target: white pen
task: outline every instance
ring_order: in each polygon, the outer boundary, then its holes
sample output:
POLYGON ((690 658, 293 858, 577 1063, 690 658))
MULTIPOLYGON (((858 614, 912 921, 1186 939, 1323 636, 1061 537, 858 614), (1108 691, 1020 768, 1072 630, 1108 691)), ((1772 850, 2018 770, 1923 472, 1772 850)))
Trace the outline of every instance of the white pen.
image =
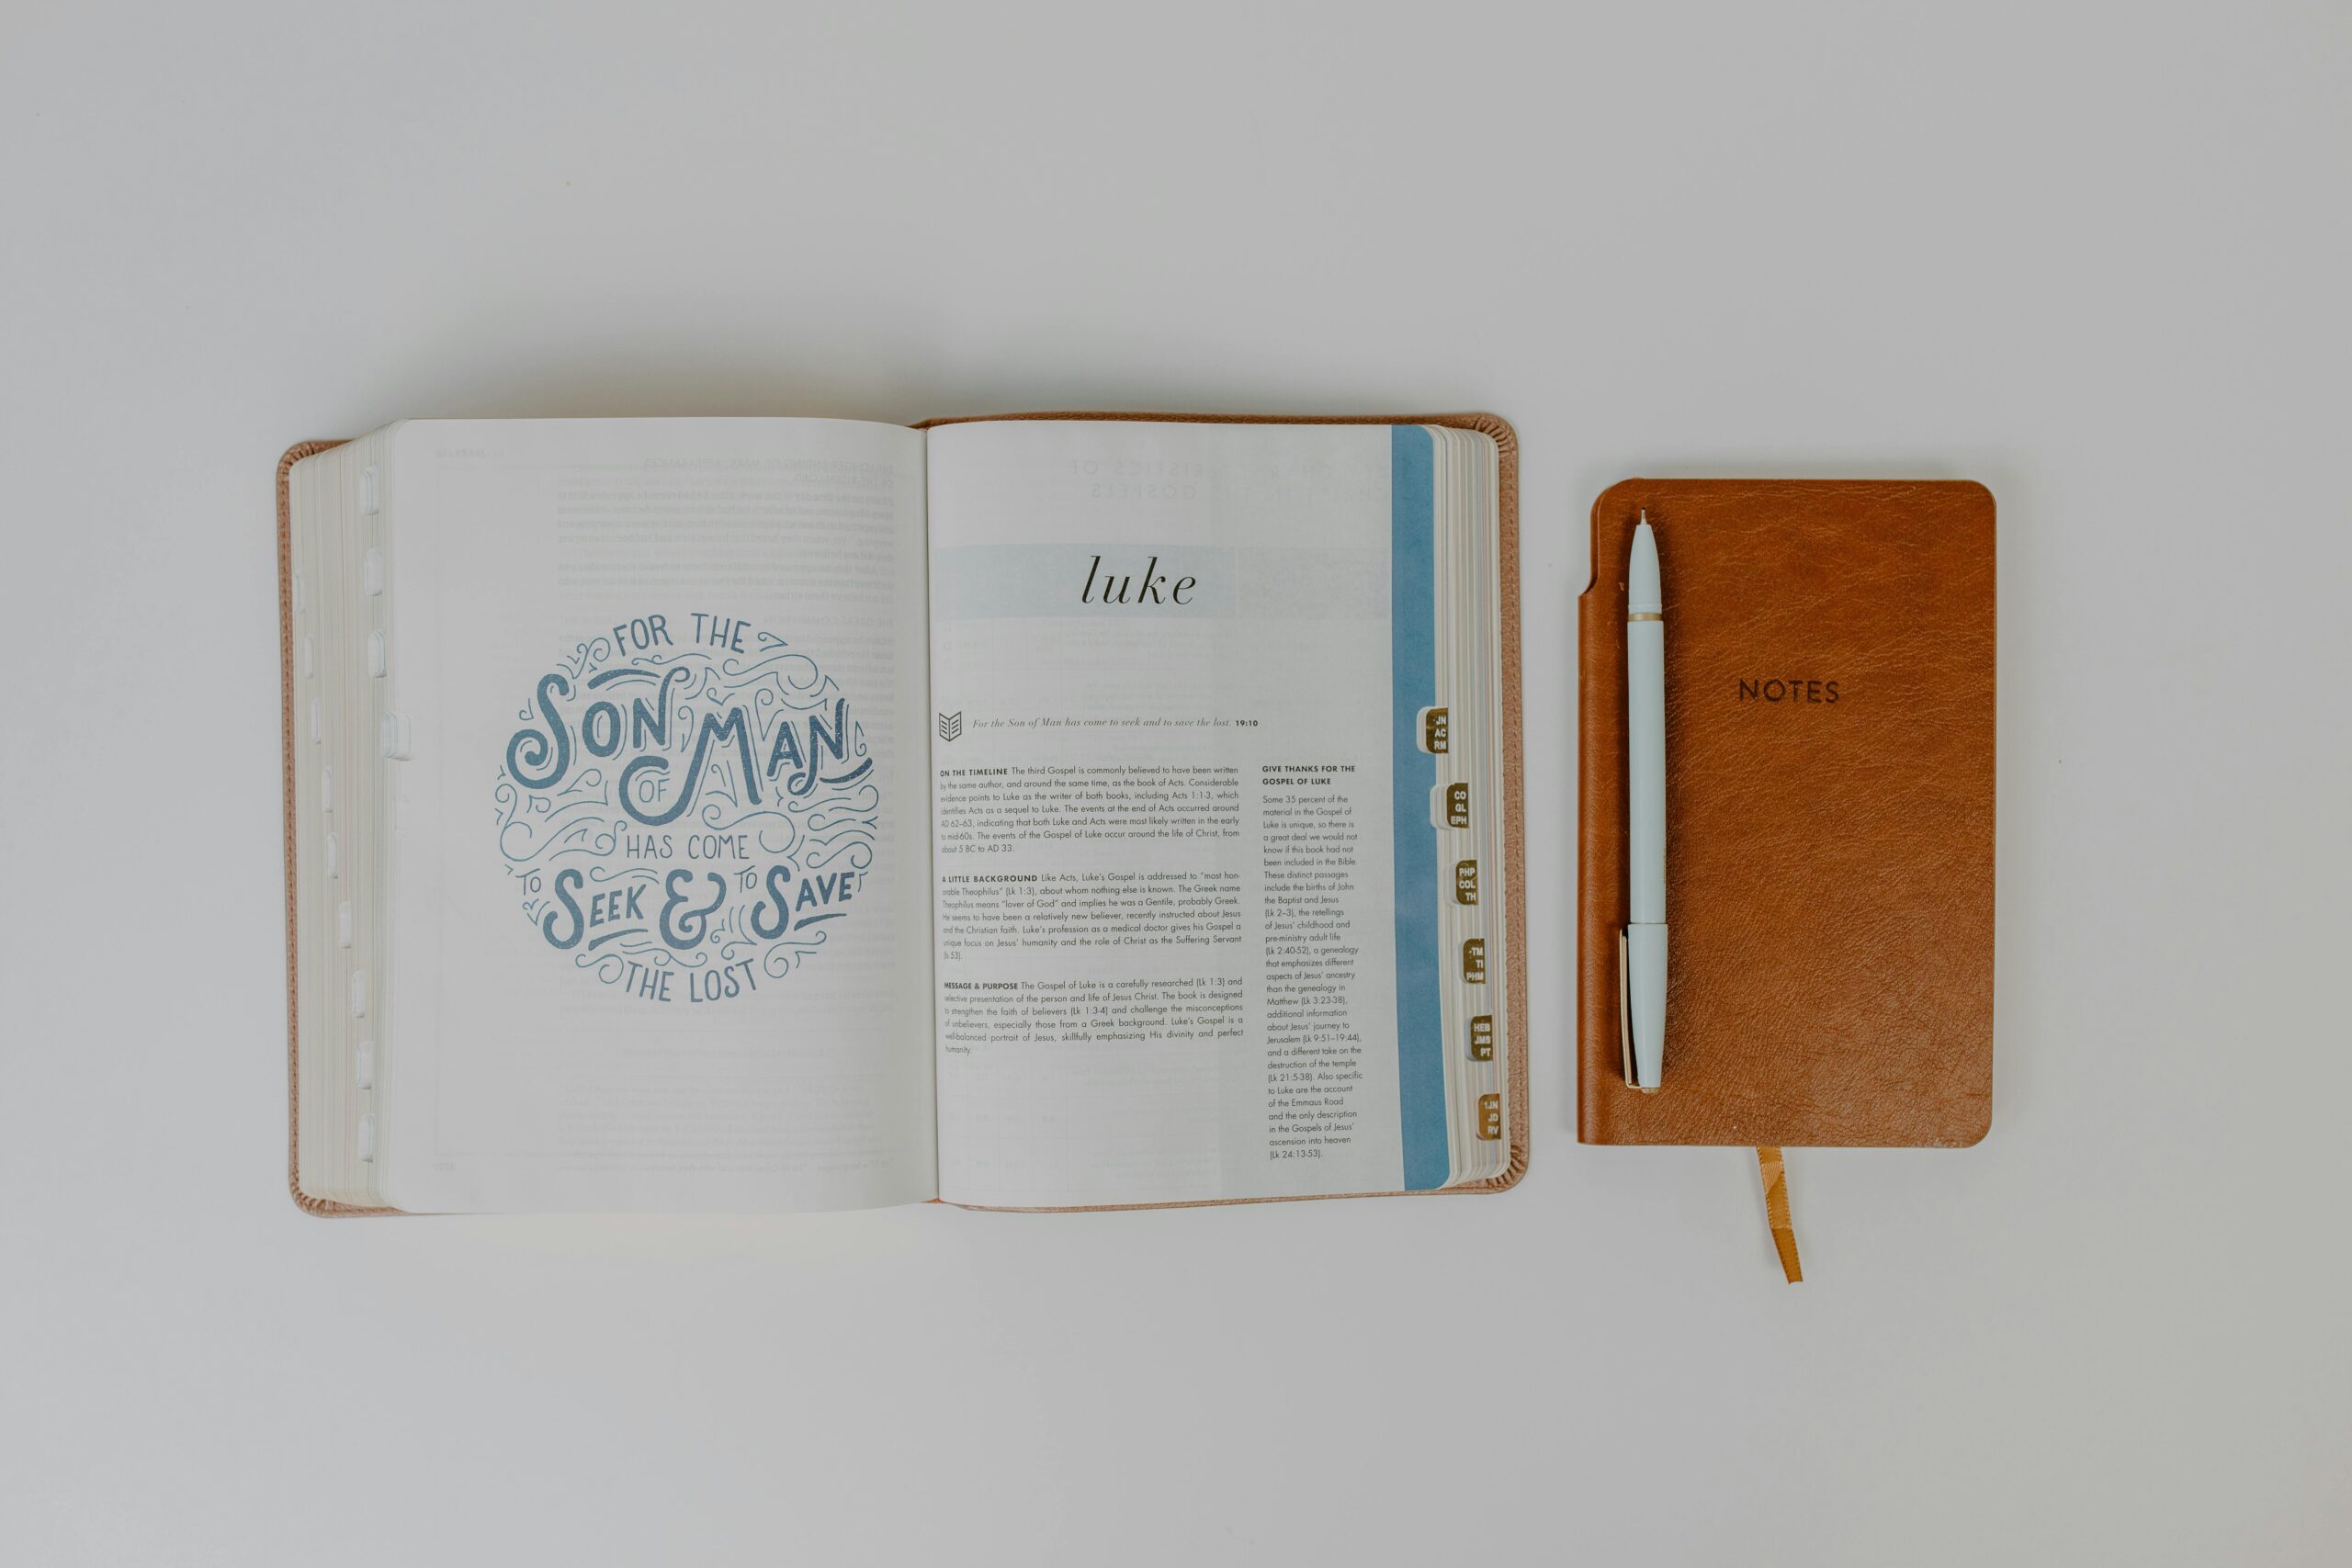
POLYGON ((1667 984, 1665 707, 1662 591, 1656 539, 1644 511, 1634 532, 1627 576, 1627 674, 1630 923, 1627 933, 1628 1006, 1633 1041, 1634 1088, 1655 1091, 1662 1083, 1667 984))

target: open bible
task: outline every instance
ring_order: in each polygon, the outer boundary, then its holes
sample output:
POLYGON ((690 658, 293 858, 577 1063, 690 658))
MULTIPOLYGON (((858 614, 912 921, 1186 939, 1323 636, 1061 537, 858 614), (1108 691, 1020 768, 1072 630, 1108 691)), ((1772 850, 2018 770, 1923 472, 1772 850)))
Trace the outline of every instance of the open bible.
POLYGON ((1514 439, 1491 417, 1314 421, 1054 415, 901 426, 803 419, 417 421, 288 453, 279 471, 293 1192, 312 1213, 789 1210, 943 1201, 979 1208, 1083 1208, 1509 1187, 1527 1157, 1514 439))

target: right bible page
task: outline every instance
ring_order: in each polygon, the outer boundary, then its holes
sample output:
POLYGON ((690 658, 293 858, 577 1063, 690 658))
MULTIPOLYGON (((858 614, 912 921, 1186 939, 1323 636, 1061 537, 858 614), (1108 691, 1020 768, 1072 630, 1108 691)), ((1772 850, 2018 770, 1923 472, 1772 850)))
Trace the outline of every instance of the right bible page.
POLYGON ((929 433, 938 1140, 942 1197, 974 1206, 1056 1208, 1431 1189, 1464 1178, 1480 1152, 1457 1126, 1449 1021, 1446 913, 1439 898, 1441 762, 1420 746, 1444 562, 1432 558, 1430 434, 1419 426, 1009 421, 944 425, 929 433))

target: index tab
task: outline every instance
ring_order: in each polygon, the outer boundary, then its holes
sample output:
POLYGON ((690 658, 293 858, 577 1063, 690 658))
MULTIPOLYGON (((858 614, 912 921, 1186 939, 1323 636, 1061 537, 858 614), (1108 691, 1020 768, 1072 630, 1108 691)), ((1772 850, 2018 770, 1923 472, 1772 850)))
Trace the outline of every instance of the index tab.
POLYGON ((1476 859, 1465 859, 1457 863, 1454 874, 1454 893, 1457 903, 1461 905, 1476 905, 1478 901, 1478 868, 1476 859))
POLYGON ((1462 953, 1463 977, 1466 983, 1483 983, 1487 977, 1486 940, 1481 938, 1472 938, 1464 942, 1462 953))
POLYGON ((1447 826, 1456 829, 1466 829, 1470 827, 1470 789, 1467 782, 1456 782, 1445 786, 1445 813, 1447 826))
POLYGON ((1469 1020, 1469 1053, 1472 1060, 1482 1062, 1494 1060, 1494 1031, 1492 1015, 1477 1015, 1469 1020))
POLYGON ((1477 1135, 1481 1140, 1489 1141, 1500 1140, 1503 1133, 1501 1101, 1502 1098, 1499 1093, 1489 1093, 1479 1096, 1479 1119, 1477 1135))
POLYGON ((1446 707, 1436 706, 1423 709, 1420 717, 1421 750, 1430 754, 1446 754, 1450 750, 1450 714, 1446 707))

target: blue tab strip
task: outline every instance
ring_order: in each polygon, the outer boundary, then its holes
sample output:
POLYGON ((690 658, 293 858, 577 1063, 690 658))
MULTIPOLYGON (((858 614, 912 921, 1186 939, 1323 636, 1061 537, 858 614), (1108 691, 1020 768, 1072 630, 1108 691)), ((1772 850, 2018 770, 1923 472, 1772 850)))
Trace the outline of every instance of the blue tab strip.
POLYGON ((1392 515, 1393 846, 1398 1078, 1404 1187, 1410 1191, 1442 1187, 1450 1174, 1441 1017, 1441 966, 1436 838, 1430 803, 1436 780, 1435 759, 1419 749, 1419 712, 1435 702, 1433 440, 1420 425, 1392 427, 1392 515))

